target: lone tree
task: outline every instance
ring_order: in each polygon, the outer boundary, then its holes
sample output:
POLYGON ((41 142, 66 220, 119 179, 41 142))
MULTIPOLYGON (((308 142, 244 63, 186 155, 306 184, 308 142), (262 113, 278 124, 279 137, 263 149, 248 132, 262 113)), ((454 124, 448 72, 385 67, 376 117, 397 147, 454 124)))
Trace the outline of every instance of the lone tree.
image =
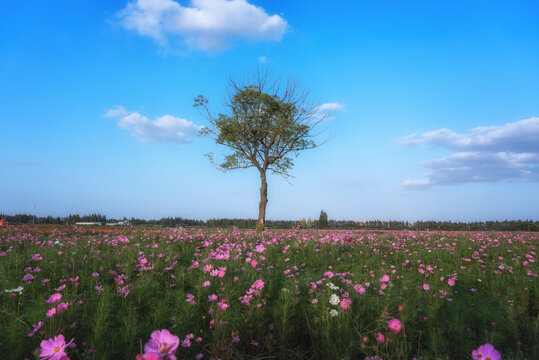
POLYGON ((318 227, 322 229, 327 228, 328 226, 328 217, 327 213, 323 210, 321 210, 318 222, 318 227))
MULTIPOLYGON (((308 101, 308 93, 300 88, 297 82, 289 79, 282 86, 279 80, 273 80, 267 71, 257 70, 249 80, 240 81, 230 78, 224 104, 226 111, 215 116, 208 109, 208 99, 201 95, 197 96, 194 101, 194 106, 211 125, 200 132, 211 137, 218 143, 232 150, 218 166, 223 172, 254 167, 259 171, 261 180, 258 225, 263 228, 265 223, 268 195, 267 173, 282 175, 285 179, 291 176, 289 172, 294 165, 291 155, 297 157, 300 151, 320 146, 312 139, 318 135, 313 130, 331 114, 316 104, 308 101)), ((214 166, 213 153, 207 155, 214 166)))

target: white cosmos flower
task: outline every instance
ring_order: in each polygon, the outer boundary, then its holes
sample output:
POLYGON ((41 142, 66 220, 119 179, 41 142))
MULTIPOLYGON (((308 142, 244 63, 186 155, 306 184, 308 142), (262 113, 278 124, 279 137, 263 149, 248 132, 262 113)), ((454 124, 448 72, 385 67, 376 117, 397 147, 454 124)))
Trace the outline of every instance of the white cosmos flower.
POLYGON ((23 288, 24 287, 20 286, 14 289, 5 290, 5 292, 10 292, 8 293, 15 292, 16 292, 20 294, 22 292, 23 288))
POLYGON ((327 282, 327 286, 332 290, 337 290, 341 289, 339 287, 334 285, 333 283, 329 282, 328 284, 327 282))
POLYGON ((340 299, 339 298, 336 294, 332 294, 330 298, 329 303, 333 305, 338 305, 340 303, 340 299))
POLYGON ((334 317, 338 315, 338 311, 334 309, 333 309, 329 311, 329 315, 332 317, 334 317))

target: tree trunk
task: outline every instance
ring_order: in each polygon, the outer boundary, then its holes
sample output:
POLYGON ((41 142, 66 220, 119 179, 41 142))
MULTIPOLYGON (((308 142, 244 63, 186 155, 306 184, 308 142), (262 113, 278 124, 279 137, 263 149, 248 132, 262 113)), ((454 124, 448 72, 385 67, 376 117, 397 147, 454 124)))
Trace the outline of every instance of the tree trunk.
POLYGON ((260 194, 259 213, 258 222, 261 226, 265 224, 266 210, 266 206, 268 201, 267 194, 267 185, 266 176, 265 172, 261 172, 261 181, 260 194))

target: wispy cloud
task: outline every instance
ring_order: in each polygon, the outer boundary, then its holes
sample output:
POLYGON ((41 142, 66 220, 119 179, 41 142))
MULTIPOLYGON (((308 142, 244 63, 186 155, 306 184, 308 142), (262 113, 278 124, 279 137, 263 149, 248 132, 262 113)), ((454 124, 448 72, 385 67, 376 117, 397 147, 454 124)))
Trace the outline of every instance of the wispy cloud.
POLYGON ((486 151, 538 152, 539 152, 539 118, 534 117, 527 119, 518 121, 500 126, 477 127, 461 134, 445 128, 423 133, 419 136, 412 134, 402 138, 398 139, 399 143, 409 146, 414 146, 426 144, 438 147, 443 147, 460 151, 471 151, 475 150, 486 151))
POLYGON ((245 0, 191 0, 189 6, 185 6, 174 0, 137 0, 128 3, 125 8, 118 12, 117 16, 122 26, 129 30, 135 30, 139 35, 151 37, 160 45, 167 45, 171 39, 179 38, 184 41, 187 46, 209 52, 223 50, 231 46, 234 39, 240 38, 252 40, 259 40, 280 41, 287 30, 288 25, 285 19, 278 15, 269 15, 263 8, 251 4, 245 0))
POLYGON ((318 107, 318 111, 323 112, 332 112, 337 111, 343 109, 343 105, 339 103, 334 102, 332 103, 325 103, 321 105, 318 107))
POLYGON ((532 118, 518 121, 500 126, 476 127, 465 133, 458 133, 446 128, 424 133, 419 136, 414 134, 398 139, 399 143, 406 146, 417 146, 426 144, 436 147, 448 148, 457 152, 447 157, 425 161, 420 164, 431 171, 425 173, 426 179, 418 180, 406 180, 401 185, 406 188, 429 188, 434 186, 475 182, 515 181, 519 180, 539 181, 539 118, 532 118))
POLYGON ((183 144, 191 142, 189 137, 196 136, 202 127, 197 125, 190 121, 170 115, 164 115, 153 120, 151 120, 137 112, 133 111, 128 111, 122 106, 118 106, 113 109, 109 109, 103 116, 117 118, 117 123, 119 127, 128 131, 134 136, 138 137, 145 141, 152 139, 159 141, 165 141, 183 144))
POLYGON ((342 104, 335 102, 331 103, 325 103, 318 106, 311 119, 311 121, 315 122, 331 120, 334 119, 332 115, 336 112, 341 110, 344 108, 342 104))

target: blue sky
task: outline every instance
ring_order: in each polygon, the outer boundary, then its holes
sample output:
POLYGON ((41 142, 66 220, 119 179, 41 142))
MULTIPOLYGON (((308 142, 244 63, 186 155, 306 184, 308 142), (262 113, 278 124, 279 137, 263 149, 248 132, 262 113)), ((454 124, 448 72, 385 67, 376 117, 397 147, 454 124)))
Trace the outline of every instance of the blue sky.
POLYGON ((255 169, 221 173, 209 165, 204 153, 224 154, 226 150, 195 134, 198 127, 208 125, 193 107, 193 97, 204 94, 216 112, 220 111, 228 77, 248 75, 258 66, 267 66, 277 76, 298 78, 314 102, 333 105, 338 109, 324 126, 331 141, 316 149, 302 152, 296 160, 291 185, 276 175, 269 178, 268 219, 317 218, 323 208, 331 218, 344 219, 456 220, 539 219, 539 4, 534 1, 304 1, 216 0, 92 1, 1 2, 0 11, 0 213, 31 213, 35 202, 38 216, 101 212, 109 217, 159 218, 165 216, 205 219, 216 217, 257 218, 259 178, 255 169))

